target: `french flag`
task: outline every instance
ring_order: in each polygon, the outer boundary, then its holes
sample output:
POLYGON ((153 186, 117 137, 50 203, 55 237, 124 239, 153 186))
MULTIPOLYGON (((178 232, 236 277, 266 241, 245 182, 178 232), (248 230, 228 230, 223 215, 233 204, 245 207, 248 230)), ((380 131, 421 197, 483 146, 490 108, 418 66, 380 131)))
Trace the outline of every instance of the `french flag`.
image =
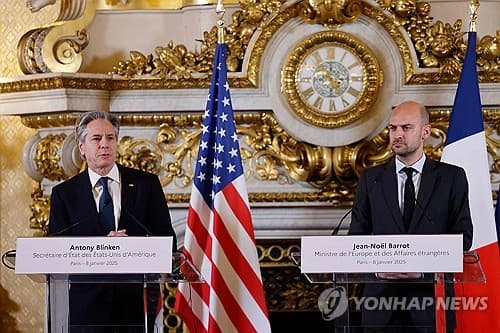
POLYGON ((441 160, 464 168, 469 182, 469 198, 472 220, 474 228, 472 250, 477 251, 486 277, 486 283, 470 283, 456 284, 455 297, 487 297, 487 309, 468 309, 457 311, 457 327, 455 332, 500 332, 500 262, 491 185, 482 110, 476 64, 476 32, 468 32, 468 45, 451 115, 447 137, 441 160))

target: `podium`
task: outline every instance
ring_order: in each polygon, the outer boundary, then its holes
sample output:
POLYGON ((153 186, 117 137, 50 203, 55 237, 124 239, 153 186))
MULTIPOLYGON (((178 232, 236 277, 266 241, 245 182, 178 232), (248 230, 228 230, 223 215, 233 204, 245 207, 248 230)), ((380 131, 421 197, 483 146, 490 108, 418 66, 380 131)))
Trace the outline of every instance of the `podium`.
POLYGON ((115 329, 123 329, 127 332, 155 333, 160 331, 155 321, 158 309, 162 309, 161 286, 165 283, 200 283, 205 282, 200 273, 182 252, 172 252, 172 237, 58 237, 56 238, 18 238, 16 250, 6 251, 2 256, 2 264, 9 269, 16 270, 16 274, 25 274, 34 281, 45 284, 45 296, 46 332, 109 332, 115 329), (139 295, 140 303, 133 306, 139 307, 144 316, 140 323, 112 322, 76 325, 70 321, 70 288, 77 290, 82 289, 92 292, 99 288, 106 291, 110 289, 126 291, 133 290, 133 295, 139 295), (78 244, 80 250, 73 251, 73 258, 63 257, 71 247, 76 248, 74 244, 78 244), (102 250, 96 260, 96 247, 91 250, 92 246, 99 246, 102 250), (79 263, 91 262, 95 265, 79 265, 79 263), (113 252, 116 260, 108 259, 113 252), (169 263, 165 265, 161 262, 168 259, 169 263), (41 258, 47 262, 40 262, 41 258), (95 253, 91 258, 90 253, 95 253), (104 262, 104 267, 99 264, 104 262))
MULTIPOLYGON (((355 259, 359 264, 340 266, 337 271, 326 269, 320 273, 315 265, 310 272, 303 272, 304 256, 298 252, 291 253, 291 261, 299 267, 309 283, 324 284, 324 289, 318 297, 318 307, 324 320, 332 323, 332 332, 371 332, 370 328, 382 332, 404 332, 408 331, 431 332, 444 332, 443 327, 455 326, 455 314, 461 311, 478 310, 487 305, 484 297, 468 300, 454 294, 454 288, 470 284, 485 283, 486 279, 480 263, 480 259, 476 251, 461 252, 460 260, 463 268, 459 271, 431 272, 418 265, 415 271, 405 267, 397 273, 385 274, 383 268, 377 271, 363 271, 364 260, 355 259), (428 317, 431 312, 435 319, 425 322, 416 320, 422 313, 428 317), (384 322, 384 318, 389 318, 389 323, 382 325, 378 322, 384 322), (404 319, 392 321, 394 317, 404 319), (414 322, 425 323, 420 326, 414 322)), ((346 237, 348 242, 358 243, 356 236, 332 236, 331 242, 346 237)), ((345 248, 338 249, 329 245, 328 253, 344 252, 345 248)), ((321 237, 310 237, 313 244, 321 243, 321 237)), ((424 236, 417 237, 427 237, 434 242, 434 235, 424 236)), ((355 250, 356 246, 350 245, 346 247, 355 250)), ((329 260, 340 260, 333 255, 329 260)), ((313 249, 315 255, 319 255, 318 249, 313 249)), ((384 244, 377 240, 373 244, 384 244)), ((382 261, 390 261, 383 257, 382 261)), ((310 256, 305 260, 312 260, 310 256)))

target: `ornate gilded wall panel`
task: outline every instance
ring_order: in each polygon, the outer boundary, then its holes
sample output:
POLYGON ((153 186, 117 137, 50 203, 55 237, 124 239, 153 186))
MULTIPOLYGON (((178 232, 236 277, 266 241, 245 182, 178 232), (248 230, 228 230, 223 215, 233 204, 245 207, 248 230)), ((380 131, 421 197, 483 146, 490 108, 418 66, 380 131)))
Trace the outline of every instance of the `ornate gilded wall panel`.
MULTIPOLYGON (((400 50, 404 63, 407 84, 456 82, 462 65, 466 44, 461 20, 451 23, 433 20, 431 4, 425 1, 411 0, 389 1, 378 0, 378 7, 366 1, 354 0, 337 2, 305 1, 289 4, 279 0, 262 0, 253 2, 239 1, 240 9, 233 14, 228 25, 228 67, 230 71, 244 73, 234 86, 248 87, 257 85, 259 60, 268 41, 281 25, 293 18, 300 17, 310 24, 321 24, 333 30, 343 24, 355 22, 362 14, 379 23, 392 37, 400 50), (417 52, 418 63, 413 63, 410 52, 417 52), (429 72, 419 71, 426 68, 435 69, 429 72), (409 46, 404 34, 412 41, 409 46), (243 68, 244 63, 248 64, 247 68, 243 68)), ((59 16, 54 23, 29 31, 19 41, 19 62, 24 73, 57 72, 77 72, 81 63, 82 50, 91 42, 92 37, 87 34, 85 29, 98 9, 133 9, 141 4, 131 2, 107 3, 78 0, 61 0, 59 16)), ((130 83, 129 89, 173 87, 192 87, 206 87, 206 76, 211 70, 213 51, 216 41, 215 26, 205 32, 201 39, 200 51, 191 51, 182 44, 176 45, 171 41, 164 46, 155 46, 155 55, 130 50, 130 60, 120 60, 111 71, 129 78, 142 78, 150 76, 162 79, 155 83, 146 84, 143 79, 133 84, 128 80, 120 83, 130 83), (187 79, 189 83, 179 84, 187 79)), ((490 35, 480 36, 477 47, 480 82, 500 82, 500 30, 490 35)), ((53 1, 28 1, 35 9, 53 3, 53 1)), ((178 8, 183 6, 172 4, 178 8)))
MULTIPOLYGON (((392 157, 388 141, 388 131, 384 129, 370 140, 363 140, 347 146, 328 148, 297 141, 281 127, 270 113, 235 114, 242 156, 245 167, 250 199, 253 203, 280 202, 323 202, 337 206, 347 206, 352 200, 359 175, 364 168, 384 163, 392 157), (289 191, 292 184, 301 184, 307 191, 289 191), (263 183, 270 184, 279 191, 262 190, 263 183)), ((122 126, 122 135, 119 142, 118 161, 124 165, 158 174, 163 186, 168 187, 167 196, 171 203, 187 203, 189 199, 189 188, 193 179, 194 165, 201 128, 201 114, 164 116, 143 116, 125 115, 119 116, 122 126), (127 127, 142 127, 150 129, 149 138, 126 135, 127 127)), ((58 181, 76 174, 83 166, 82 161, 74 157, 77 153, 74 137, 62 133, 48 135, 32 141, 26 148, 34 157, 25 169, 33 170, 35 178, 58 181)), ((484 112, 489 153, 494 184, 498 182, 498 170, 500 163, 499 148, 500 110, 487 108, 484 112)), ((425 151, 431 158, 439 159, 445 141, 450 110, 431 110, 432 134, 425 146, 425 151)), ((34 128, 52 128, 51 133, 60 126, 72 126, 77 116, 67 114, 59 117, 43 116, 23 116, 23 123, 34 128)), ((33 193, 31 227, 44 229, 48 221, 47 200, 37 187, 33 193)))
MULTIPOLYGON (((262 72, 266 51, 273 42, 277 34, 289 25, 295 24, 301 28, 312 25, 334 30, 365 20, 382 29, 396 45, 402 68, 402 87, 394 85, 394 89, 415 89, 412 96, 431 96, 433 88, 420 85, 456 82, 462 63, 466 40, 461 22, 448 23, 433 19, 430 3, 415 0, 387 1, 303 1, 291 2, 260 0, 243 2, 228 22, 230 84, 232 88, 265 94, 266 73, 262 72)), ((344 207, 350 205, 359 174, 364 168, 385 162, 392 156, 388 144, 388 132, 382 128, 365 139, 337 147, 319 146, 295 139, 275 118, 268 105, 259 112, 259 106, 235 111, 252 206, 311 205, 311 212, 319 207, 344 207)), ((1 165, 2 201, 0 237, 2 246, 10 246, 17 235, 43 234, 47 229, 50 187, 79 171, 84 163, 76 157, 71 128, 80 109, 68 110, 23 116, 21 125, 18 118, 4 118, 0 123, 3 135, 2 156, 10 156, 1 165), (26 177, 21 168, 21 143, 27 142, 29 154, 27 171, 35 182, 26 177), (10 206, 20 198, 26 206, 10 206)), ((34 100, 57 91, 75 91, 90 99, 95 92, 109 93, 115 103, 126 90, 191 90, 208 87, 215 36, 210 28, 200 39, 200 50, 194 51, 166 39, 162 46, 151 45, 152 54, 130 51, 130 59, 117 62, 112 75, 97 77, 79 74, 32 78, 0 83, 0 93, 10 97, 18 93, 34 100)), ((129 9, 142 1, 97 1, 94 8, 82 0, 62 0, 50 7, 54 0, 27 1, 41 22, 35 23, 31 14, 17 2, 10 4, 19 15, 7 15, 2 21, 0 54, 6 59, 1 68, 2 76, 20 75, 17 59, 25 73, 46 73, 51 71, 78 72, 84 48, 93 40, 85 31, 96 11, 108 6, 112 9, 129 9), (13 51, 19 38, 19 58, 13 51), (48 19, 47 13, 57 14, 56 19, 48 19), (29 28, 21 23, 29 21, 29 28)), ((131 110, 111 111, 119 114, 123 127, 119 150, 119 161, 129 166, 157 173, 166 189, 169 202, 185 206, 188 201, 199 137, 201 116, 196 107, 189 110, 161 110, 154 113, 131 110)), ((320 289, 304 283, 297 269, 288 261, 289 252, 298 248, 296 243, 285 244, 274 240, 267 243, 259 242, 258 248, 271 311, 314 311, 320 289)), ((41 291, 30 285, 22 284, 2 271, 0 287, 3 322, 23 331, 41 331, 41 291), (22 314, 15 313, 17 304, 22 304, 22 314), (26 301, 36 305, 26 307, 26 301)), ((479 36, 477 48, 479 76, 482 83, 500 83, 499 31, 491 35, 479 36)), ((493 188, 500 184, 500 131, 498 102, 490 102, 484 111, 493 188)), ((426 143, 425 152, 438 160, 445 140, 450 103, 439 100, 441 107, 432 109, 432 138, 426 143)), ((172 330, 179 326, 174 314, 164 318, 172 330)), ((165 298, 165 309, 172 310, 172 296, 165 298)), ((181 8, 189 2, 181 2, 174 8, 181 8)))
MULTIPOLYGON (((0 254, 15 247, 15 240, 19 235, 28 236, 41 233, 39 227, 31 228, 30 216, 32 211, 29 206, 32 200, 30 194, 35 186, 33 180, 23 170, 22 159, 23 145, 35 131, 23 125, 18 117, 9 117, 1 116, 0 121, 0 188, 0 254)), ((43 297, 44 289, 43 285, 36 283, 25 277, 16 276, 13 272, 7 270, 2 266, 0 270, 0 322, 0 332, 43 332, 44 324, 44 301, 43 297)), ((55 9, 48 8, 35 16, 30 14, 25 5, 26 1, 0 1, 0 11, 2 15, 0 22, 0 56, 2 60, 0 64, 0 77, 14 77, 22 74, 17 61, 16 44, 26 29, 30 29, 52 20, 57 14, 55 9)))
MULTIPOLYGON (((22 158, 23 145, 30 136, 34 134, 33 130, 24 126, 18 117, 0 117, 0 130, 2 134, 0 140, 0 254, 15 247, 15 241, 18 236, 24 236, 41 235, 40 225, 31 225, 30 216, 32 212, 30 208, 31 201, 30 193, 35 185, 33 180, 23 171, 22 158)), ((0 322, 0 332, 43 332, 44 322, 44 285, 23 276, 16 276, 13 271, 8 270, 1 264, 0 271, 0 322)), ((35 211, 42 216, 49 211, 45 208, 35 211)))
MULTIPOLYGON (((452 24, 439 21, 434 22, 431 16, 431 6, 428 2, 412 0, 390 1, 380 1, 380 8, 358 0, 325 4, 321 1, 311 2, 302 1, 279 10, 272 2, 271 11, 265 12, 260 9, 270 3, 266 1, 249 4, 245 2, 240 3, 242 10, 233 15, 233 22, 229 27, 230 35, 228 43, 231 53, 238 53, 239 57, 229 56, 228 67, 230 71, 243 71, 254 85, 257 81, 259 61, 267 42, 277 30, 290 19, 300 16, 307 22, 313 24, 321 24, 333 29, 343 24, 355 21, 361 13, 369 17, 383 26, 391 35, 398 47, 404 62, 406 82, 410 84, 457 82, 463 62, 466 43, 462 29, 462 21, 458 20, 452 24), (255 34, 258 38, 252 48, 248 50, 248 43, 240 43, 242 36, 255 34), (241 63, 246 52, 249 59, 249 67, 241 69, 241 63), (408 44, 400 29, 401 27, 409 37, 413 45, 408 44), (414 64, 410 52, 416 52, 418 56, 418 63, 414 64), (419 68, 434 68, 432 72, 420 73, 419 68), (255 29, 257 22, 265 33, 255 29)), ((178 79, 177 71, 181 68, 183 78, 193 77, 191 73, 205 73, 210 70, 211 62, 207 61, 206 66, 200 67, 195 59, 210 59, 215 42, 215 28, 205 34, 202 49, 209 55, 189 53, 183 45, 174 46, 171 42, 165 47, 156 47, 157 59, 150 55, 146 56, 136 51, 130 51, 131 60, 120 61, 112 72, 129 77, 139 77, 145 74, 151 74, 165 78, 178 79), (187 59, 194 59, 189 63, 181 60, 185 54, 187 59), (173 70, 173 75, 167 75, 173 70)), ((500 82, 500 30, 493 36, 487 35, 480 39, 477 46, 479 74, 479 82, 500 82)))

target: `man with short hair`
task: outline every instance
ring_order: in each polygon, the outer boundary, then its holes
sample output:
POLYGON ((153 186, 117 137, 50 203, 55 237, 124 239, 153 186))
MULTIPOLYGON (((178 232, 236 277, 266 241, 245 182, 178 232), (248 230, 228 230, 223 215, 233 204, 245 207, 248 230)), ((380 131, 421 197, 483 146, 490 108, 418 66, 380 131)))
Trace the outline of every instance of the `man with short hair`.
MULTIPOLYGON (((424 141, 431 135, 431 127, 427 110, 422 104, 412 101, 407 101, 397 106, 391 114, 388 127, 389 131, 391 148, 395 155, 388 163, 364 170, 361 174, 353 206, 349 234, 368 235, 401 234, 463 234, 463 250, 468 250, 472 244, 472 226, 468 197, 468 185, 465 173, 462 168, 427 158, 424 152, 424 141)), ((422 309, 411 311, 363 310, 362 323, 367 332, 435 332, 435 316, 434 303, 422 309)), ((379 279, 398 280, 398 283, 366 283, 363 296, 376 297, 404 297, 408 300, 412 297, 433 297, 434 291, 432 283, 416 283, 422 274, 408 273, 383 273, 378 275, 379 279), (408 279, 409 283, 401 283, 400 279, 408 279)), ((453 312, 447 312, 447 330, 452 332, 455 324, 453 312)), ((452 294, 452 286, 447 286, 448 295, 452 294)))
MULTIPOLYGON (((153 235, 158 236, 173 236, 174 249, 176 245, 176 237, 171 223, 169 211, 162 187, 157 175, 125 167, 116 163, 119 127, 117 118, 106 112, 97 111, 84 113, 76 123, 76 135, 78 148, 87 165, 87 169, 53 188, 51 198, 49 234, 72 236, 103 236, 116 237, 153 235)), ((144 316, 143 288, 141 284, 114 283, 91 284, 75 282, 70 285, 70 332, 143 332, 144 316)), ((72 276, 72 281, 85 280, 85 277, 72 276)))

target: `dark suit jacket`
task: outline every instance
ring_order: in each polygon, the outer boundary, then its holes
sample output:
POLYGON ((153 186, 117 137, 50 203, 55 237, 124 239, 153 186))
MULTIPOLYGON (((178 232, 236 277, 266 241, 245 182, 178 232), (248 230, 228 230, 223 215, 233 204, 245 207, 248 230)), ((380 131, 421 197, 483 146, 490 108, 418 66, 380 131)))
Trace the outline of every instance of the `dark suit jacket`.
MULTIPOLYGON (((154 236, 174 236, 174 244, 176 243, 174 231, 171 224, 169 211, 161 185, 157 176, 152 174, 118 165, 121 181, 121 212, 118 229, 126 229, 129 236, 142 236, 147 235, 147 231, 135 221, 134 217, 142 223, 154 236)), ((105 236, 108 232, 99 222, 97 208, 93 196, 88 172, 87 170, 52 188, 51 200, 49 234, 55 234, 68 227, 71 229, 65 231, 63 235, 101 236, 105 236)))
MULTIPOLYGON (((145 236, 149 233, 155 236, 173 236, 174 251, 176 247, 176 238, 171 222, 169 211, 162 187, 157 176, 152 174, 118 165, 121 181, 121 212, 118 229, 126 229, 129 236, 145 236)), ((142 324, 144 317, 142 295, 142 286, 138 285, 134 286, 123 284, 95 284, 73 283, 70 290, 70 321, 72 325, 80 324, 85 325, 92 324, 103 325, 112 322, 118 324, 142 324)), ((89 176, 87 170, 52 188, 49 233, 54 235, 93 236, 104 236, 109 232, 99 223, 97 208, 94 200, 89 176)))
MULTIPOLYGON (((353 205, 352 218, 348 234, 372 235, 395 234, 463 234, 463 246, 466 251, 472 244, 472 235, 473 231, 468 198, 468 185, 465 173, 462 168, 427 158, 423 167, 414 214, 408 231, 405 230, 402 216, 398 201, 397 178, 394 159, 386 164, 364 170, 361 175, 353 205)), ((416 285, 400 284, 399 286, 374 283, 365 285, 364 296, 395 296, 403 294, 403 296, 433 296, 433 290, 432 285, 416 285)), ((375 325, 382 326, 387 325, 391 318, 391 312, 367 311, 363 316, 364 325, 375 325)), ((433 308, 426 313, 421 311, 415 314, 414 321, 431 325, 435 322, 433 308), (424 318, 417 318, 420 314, 424 318)))

